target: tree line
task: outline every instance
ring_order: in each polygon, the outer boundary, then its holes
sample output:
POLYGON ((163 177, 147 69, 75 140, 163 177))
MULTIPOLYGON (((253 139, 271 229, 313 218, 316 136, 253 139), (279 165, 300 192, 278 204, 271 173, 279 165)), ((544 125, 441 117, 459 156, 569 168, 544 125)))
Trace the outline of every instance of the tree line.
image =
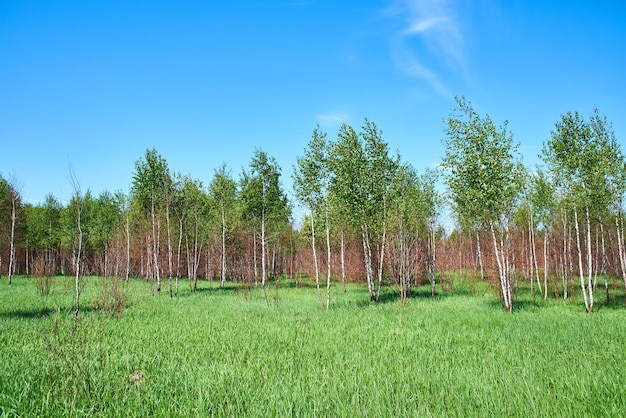
POLYGON ((487 115, 478 114, 467 99, 460 97, 444 124, 444 152, 440 168, 418 171, 397 152, 392 152, 376 124, 366 118, 359 131, 344 123, 332 141, 318 124, 292 171, 294 195, 307 212, 299 229, 294 226, 292 205, 281 184, 282 171, 274 158, 259 148, 236 179, 225 163, 216 169, 209 183, 171 170, 165 158, 153 147, 136 161, 129 193, 104 191, 95 197, 89 190, 83 193, 75 176, 71 176, 75 193, 65 205, 50 193, 38 206, 23 203, 17 179, 0 177, 0 272, 10 283, 14 274, 21 273, 35 276, 76 275, 77 310, 81 276, 90 275, 142 278, 151 282, 155 293, 164 289, 173 297, 178 294, 181 278, 195 291, 199 278, 218 279, 222 287, 229 280, 262 286, 287 274, 295 279, 305 275, 314 280, 321 307, 329 308, 331 301, 331 282, 365 281, 371 301, 379 301, 382 284, 394 283, 404 304, 413 286, 428 283, 433 296, 439 283, 443 291, 453 283, 452 273, 458 271, 461 276, 488 281, 502 298, 504 308, 510 312, 517 291, 524 282, 542 298, 570 298, 574 292, 581 292, 587 313, 594 310, 594 291, 602 280, 609 298, 609 286, 621 280, 626 287, 623 198, 626 187, 626 163, 609 122, 595 109, 588 119, 573 111, 560 116, 541 151, 542 167, 525 167, 506 121, 499 126, 487 115), (448 204, 456 225, 448 234, 441 225, 443 209, 448 204), (443 192, 436 186, 441 177, 446 187, 443 192))

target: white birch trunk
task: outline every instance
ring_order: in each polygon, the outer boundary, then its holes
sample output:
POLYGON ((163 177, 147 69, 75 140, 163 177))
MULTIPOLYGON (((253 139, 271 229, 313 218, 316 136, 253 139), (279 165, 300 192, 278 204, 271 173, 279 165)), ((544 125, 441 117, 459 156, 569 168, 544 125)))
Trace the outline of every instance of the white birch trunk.
MULTIPOLYGON (((343 289, 344 293, 346 293, 347 289, 346 290, 345 271, 345 234, 343 230, 342 229, 341 236, 341 249, 340 253, 341 259, 341 270, 343 289)), ((625 287, 626 285, 626 278, 625 280, 625 287)))
POLYGON ((619 259, 621 271, 622 278, 625 288, 626 286, 626 260, 624 254, 623 229, 621 221, 621 209, 615 217, 616 232, 618 243, 618 247, 619 259))
POLYGON ((544 271, 544 287, 543 300, 547 300, 548 290, 548 286, 547 282, 548 278, 548 268, 547 251, 547 247, 548 231, 544 229, 543 255, 544 261, 543 265, 544 271))
POLYGON ((371 247, 369 242, 369 238, 366 226, 362 224, 362 237, 364 253, 364 265, 366 274, 366 278, 371 301, 376 301, 376 296, 373 275, 372 260, 371 247))
POLYGON ((75 259, 76 274, 75 277, 75 290, 76 298, 75 302, 76 306, 75 311, 75 316, 78 316, 80 308, 80 289, 81 271, 80 273, 81 265, 81 260, 82 246, 83 234, 81 226, 81 209, 80 205, 79 196, 77 196, 77 224, 78 238, 77 251, 75 259))
MULTIPOLYGON (((540 280, 538 266, 537 256, 536 252, 535 233, 535 226, 533 217, 531 214, 530 219, 530 239, 531 243, 532 261, 534 268, 535 273, 535 277, 537 284, 538 289, 540 290, 540 293, 543 297, 543 291, 540 280)), ((530 280, 533 280, 532 276, 530 280)))
POLYGON ((167 230, 168 252, 168 257, 169 287, 170 297, 173 297, 172 281, 173 271, 173 258, 171 238, 170 210, 170 205, 169 200, 166 206, 166 224, 167 230))
POLYGON ((587 249, 588 275, 587 294, 589 302, 589 308, 588 312, 591 313, 593 312, 594 299, 593 294, 593 267, 591 237, 590 219, 589 208, 590 207, 586 206, 586 215, 587 249))
POLYGON ((155 207, 154 196, 152 199, 151 215, 152 217, 152 236, 153 240, 152 253, 153 260, 152 264, 153 268, 153 276, 157 283, 157 292, 160 292, 161 287, 160 278, 158 259, 158 248, 157 229, 157 225, 155 213, 155 207))
POLYGON ((583 295, 586 312, 590 312, 590 307, 586 290, 585 285, 585 277, 583 269, 582 252, 580 242, 579 223, 578 221, 577 210, 575 206, 574 210, 575 224, 576 236, 576 240, 578 256, 579 269, 580 277, 581 288, 583 295))
MULTIPOLYGON (((506 279, 507 274, 505 270, 506 268, 505 264, 506 262, 506 255, 500 253, 504 253, 504 249, 500 248, 498 242, 493 224, 494 223, 490 223, 490 227, 491 231, 494 248, 494 253, 497 263, 498 270, 501 289, 503 297, 505 308, 508 312, 511 312, 510 285, 506 279)), ((500 242, 500 247, 502 244, 500 242)))
POLYGON ((264 289, 266 281, 266 252, 265 221, 265 211, 263 210, 261 222, 261 258, 262 278, 261 287, 264 289))
POLYGON ((222 229, 222 249, 221 278, 220 287, 224 287, 226 279, 226 266, 227 268, 226 261, 226 226, 225 211, 224 204, 222 201, 221 207, 222 229))
POLYGON ((8 282, 9 286, 12 282, 12 278, 14 273, 15 243, 15 228, 17 216, 17 199, 13 194, 12 199, 11 224, 10 243, 9 265, 8 270, 8 282))
POLYGON ((330 228, 329 219, 328 202, 326 198, 325 207, 326 245, 327 249, 327 291, 326 306, 326 310, 329 310, 330 300, 331 273, 331 257, 330 234, 330 228))
POLYGON ((315 232, 314 213, 311 208, 311 229, 312 247, 312 251, 314 264, 315 276, 315 280, 318 297, 321 305, 323 308, 323 302, 319 282, 319 271, 317 255, 315 241, 315 232))
POLYGON ((127 213, 126 224, 126 228, 125 226, 126 232, 126 269, 125 280, 127 281, 129 280, 130 272, 130 223, 129 216, 127 213))

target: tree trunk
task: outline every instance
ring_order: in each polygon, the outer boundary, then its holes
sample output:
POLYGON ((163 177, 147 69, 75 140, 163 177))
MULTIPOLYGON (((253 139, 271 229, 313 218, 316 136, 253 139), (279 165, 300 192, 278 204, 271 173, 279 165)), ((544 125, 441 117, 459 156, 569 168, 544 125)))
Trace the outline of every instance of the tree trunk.
POLYGON ((327 259, 327 291, 326 306, 326 310, 329 310, 330 300, 331 273, 331 257, 330 234, 330 228, 329 217, 328 202, 326 198, 325 207, 325 213, 326 235, 327 259))
MULTIPOLYGON (((493 223, 490 223, 490 226, 494 248, 494 254, 496 258, 502 294, 506 312, 512 312, 511 297, 511 287, 508 281, 508 273, 506 265, 507 261, 507 256, 504 248, 498 248, 503 246, 502 242, 498 243, 493 223)), ((507 242, 508 240, 508 231, 507 233, 507 242)))
POLYGON ((621 218, 622 214, 621 209, 615 217, 616 232, 618 243, 618 252, 621 271, 622 278, 625 288, 626 286, 626 260, 624 252, 623 227, 621 218))
POLYGON ((533 217, 531 214, 530 219, 530 227, 529 231, 530 235, 530 239, 532 258, 532 266, 534 267, 535 277, 531 277, 531 280, 536 279, 537 287, 540 291, 540 293, 543 297, 543 291, 540 280, 538 266, 537 256, 536 252, 535 235, 535 226, 533 217))
POLYGON ((321 305, 323 308, 323 301, 320 289, 319 280, 319 271, 317 255, 315 241, 315 232, 314 217, 314 213, 311 208, 311 229, 312 247, 312 251, 314 264, 315 276, 315 280, 318 297, 321 305))
POLYGON ((169 200, 166 205, 166 225, 167 229, 168 251, 168 257, 169 289, 170 297, 173 297, 172 278, 173 280, 173 258, 171 238, 171 234, 170 211, 170 205, 169 200))
POLYGON ((570 234, 567 228, 567 216, 564 212, 562 217, 563 221, 563 300, 567 300, 567 286, 568 282, 567 275, 569 271, 568 267, 568 258, 569 260, 568 254, 569 242, 568 238, 570 234))
POLYGON ((258 272, 257 251, 257 242, 256 238, 257 236, 256 227, 255 225, 253 232, 253 259, 254 271, 255 287, 259 286, 258 285, 258 272))
POLYGON ((588 272, 588 281, 587 288, 589 303, 589 308, 588 312, 591 313, 593 312, 594 299, 593 294, 593 276, 592 278, 593 271, 593 267, 591 239, 591 234, 590 219, 589 208, 590 207, 586 206, 586 219, 587 241, 587 258, 588 266, 587 264, 588 272))
POLYGON ((380 300, 380 293, 383 275, 384 258, 385 254, 386 236, 386 224, 383 219, 383 225, 382 242, 380 248, 379 256, 378 275, 378 283, 376 296, 376 300, 380 300))
POLYGON ((17 216, 17 199, 13 194, 12 199, 11 222, 10 245, 9 263, 8 272, 8 282, 9 286, 12 282, 12 278, 14 273, 15 243, 15 228, 17 216))
POLYGON ((429 257, 430 271, 431 293, 431 297, 435 297, 436 272, 436 238, 435 233, 434 222, 431 221, 431 224, 429 234, 429 257))
POLYGON ((602 261, 601 268, 601 273, 604 277, 606 297, 606 301, 608 304, 610 300, 609 289, 608 279, 606 273, 607 257, 605 245, 605 241, 603 224, 600 222, 601 236, 602 261))
POLYGON ((158 260, 158 248, 157 229, 157 225, 155 211, 155 207, 154 196, 152 199, 151 215, 152 219, 152 232, 153 244, 152 248, 153 264, 153 276, 156 281, 157 285, 157 292, 160 292, 161 288, 160 277, 159 265, 158 260))
POLYGON ((371 301, 377 301, 375 287, 373 270, 372 261, 372 253, 367 228, 364 224, 362 227, 362 237, 364 252, 364 264, 366 275, 367 283, 371 301))
MULTIPOLYGON (((341 272, 342 278, 343 292, 346 293, 346 289, 345 270, 345 234, 343 230, 342 229, 341 236, 341 249, 340 253, 341 259, 341 272)), ((626 278, 625 280, 625 287, 626 285, 626 278)))
POLYGON ((179 237, 177 253, 177 267, 175 285, 175 296, 179 295, 178 294, 179 289, 180 267, 181 249, 182 245, 183 231, 183 218, 179 218, 179 237))
POLYGON ((224 287, 226 279, 226 225, 225 212, 224 203, 222 202, 221 208, 222 230, 222 240, 221 245, 222 243, 221 272, 221 278, 220 287, 224 287))
POLYGON ((264 290, 267 275, 266 268, 266 240, 265 231, 266 227, 265 222, 265 212, 263 211, 261 222, 261 257, 262 279, 261 286, 264 290))
POLYGON ((125 280, 128 282, 130 274, 130 222, 129 215, 127 215, 126 222, 126 245, 127 243, 126 250, 126 271, 125 280))
POLYGON ((544 285, 543 300, 547 300, 548 290, 548 267, 547 252, 547 248, 548 230, 544 229, 543 255, 544 261, 543 265, 544 273, 544 285))
POLYGON ((478 262, 479 260, 480 276, 481 280, 485 279, 483 262, 482 255, 479 232, 477 230, 476 234, 477 248, 478 262))
POLYGON ((578 255, 578 259, 580 278, 581 288, 583 295, 584 302, 586 311, 589 313, 591 312, 591 307, 589 302, 587 293, 585 287, 585 277, 583 269, 582 252, 580 241, 579 225, 576 206, 574 209, 575 224, 576 236, 576 242, 578 255))
POLYGON ((78 238, 77 251, 75 259, 76 264, 75 279, 75 291, 76 295, 75 304, 75 316, 77 317, 79 313, 80 307, 80 294, 81 264, 82 242, 83 238, 83 234, 81 226, 81 209, 79 199, 81 198, 77 195, 77 226, 78 238))

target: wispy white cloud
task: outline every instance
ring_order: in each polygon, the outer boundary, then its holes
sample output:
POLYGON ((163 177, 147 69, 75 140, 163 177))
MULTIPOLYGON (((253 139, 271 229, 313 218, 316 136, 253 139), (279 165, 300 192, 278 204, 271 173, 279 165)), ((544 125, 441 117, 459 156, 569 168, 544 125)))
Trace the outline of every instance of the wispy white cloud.
POLYGON ((416 21, 404 32, 407 34, 417 34, 426 32, 434 28, 435 30, 439 26, 445 25, 449 19, 447 17, 432 17, 416 21))
POLYGON ((316 115, 316 120, 320 125, 325 126, 331 126, 338 125, 342 123, 347 123, 349 119, 349 115, 345 113, 341 112, 330 112, 332 113, 320 114, 316 115))
POLYGON ((444 67, 460 74, 466 73, 465 43, 458 17, 458 12, 454 9, 452 0, 397 0, 390 9, 394 15, 403 17, 406 22, 403 29, 396 34, 392 42, 392 55, 394 62, 399 68, 407 73, 422 79, 440 94, 449 95, 448 89, 435 68, 444 67), (419 39, 426 48, 418 53, 410 44, 411 39, 419 39), (438 60, 441 64, 437 65, 438 60))

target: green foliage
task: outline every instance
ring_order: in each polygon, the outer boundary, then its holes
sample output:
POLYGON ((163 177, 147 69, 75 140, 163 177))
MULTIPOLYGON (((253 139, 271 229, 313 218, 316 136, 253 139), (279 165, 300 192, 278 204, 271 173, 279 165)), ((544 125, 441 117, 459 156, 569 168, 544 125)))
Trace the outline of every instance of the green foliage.
POLYGON ((145 150, 144 159, 136 160, 131 189, 132 194, 144 211, 148 213, 154 210, 154 205, 158 206, 163 200, 165 194, 172 185, 172 182, 168 165, 166 161, 158 152, 155 148, 145 150))
POLYGON ((208 187, 208 197, 212 216, 216 221, 216 227, 219 223, 220 227, 219 235, 224 235, 222 238, 226 240, 227 235, 236 227, 239 215, 238 194, 237 182, 232 177, 226 165, 225 163, 215 170, 213 178, 208 187))
POLYGON ((253 157, 250 163, 250 172, 242 172, 242 177, 240 183, 244 218, 258 222, 262 219, 269 223, 284 224, 288 224, 289 218, 291 214, 289 204, 280 184, 280 168, 275 159, 260 149, 256 149, 253 157))
POLYGON ((448 187, 454 210, 462 223, 468 223, 472 226, 496 222, 512 211, 514 202, 520 190, 522 177, 522 167, 517 153, 518 145, 513 143, 512 134, 508 131, 506 122, 498 128, 488 115, 482 117, 475 112, 468 99, 456 97, 457 106, 446 122, 445 154, 442 160, 442 166, 445 171, 445 182, 448 187))
POLYGON ((78 235, 77 215, 80 210, 80 217, 83 245, 83 251, 90 249, 96 225, 96 202, 88 189, 83 196, 74 194, 66 206, 61 211, 61 241, 62 247, 73 251, 77 249, 79 236, 78 235))
POLYGON ((544 144, 541 156, 548 166, 561 195, 567 198, 571 204, 588 208, 593 218, 599 219, 605 211, 617 202, 621 202, 625 187, 625 160, 620 148, 616 141, 611 125, 600 115, 598 110, 594 108, 594 112, 587 122, 578 112, 566 112, 555 125, 555 129, 551 134, 551 139, 544 144))
POLYGON ((495 299, 468 296, 462 282, 456 285, 457 292, 436 298, 422 297, 430 291, 419 287, 403 309, 395 302, 393 289, 384 289, 382 296, 392 303, 363 303, 366 288, 349 284, 346 295, 333 286, 337 301, 328 312, 319 309, 316 296, 308 287, 295 288, 290 281, 281 282, 280 303, 267 305, 262 290, 229 285, 219 290, 215 283, 199 282, 202 291, 194 294, 183 288, 178 299, 149 296, 148 282, 129 282, 129 306, 117 319, 89 310, 100 295, 100 280, 90 280, 84 292, 84 312, 77 322, 71 314, 72 299, 71 284, 60 278, 50 297, 51 311, 41 311, 30 281, 18 276, 13 286, 0 292, 0 412, 6 416, 307 416, 315 414, 321 416, 621 416, 626 399, 626 370, 621 366, 626 348, 623 310, 606 305, 592 317, 579 312, 575 304, 556 301, 536 302, 522 294, 514 316, 503 313, 495 299))
POLYGON ((90 242, 93 248, 98 251, 104 251, 109 245, 119 225, 120 219, 120 209, 119 202, 114 195, 105 190, 95 201, 92 210, 92 224, 90 242))
POLYGON ((327 141, 327 134, 317 125, 313 132, 312 137, 305 149, 304 155, 297 158, 297 165, 294 169, 293 178, 294 188, 294 192, 298 200, 308 208, 313 210, 322 204, 323 200, 328 194, 328 190, 331 174, 329 166, 329 145, 327 141))
POLYGON ((28 239, 28 248, 32 250, 41 249, 59 249, 61 241, 61 218, 62 204, 51 194, 47 194, 43 204, 29 207, 26 216, 26 224, 28 239))
POLYGON ((400 164, 399 157, 390 155, 387 144, 382 137, 382 133, 373 122, 366 119, 361 133, 357 135, 353 128, 345 124, 339 129, 338 140, 331 145, 331 158, 330 162, 333 174, 331 184, 331 191, 334 195, 333 199, 343 217, 347 221, 353 232, 360 232, 365 228, 374 233, 381 228, 386 216, 386 208, 395 175, 400 164))

